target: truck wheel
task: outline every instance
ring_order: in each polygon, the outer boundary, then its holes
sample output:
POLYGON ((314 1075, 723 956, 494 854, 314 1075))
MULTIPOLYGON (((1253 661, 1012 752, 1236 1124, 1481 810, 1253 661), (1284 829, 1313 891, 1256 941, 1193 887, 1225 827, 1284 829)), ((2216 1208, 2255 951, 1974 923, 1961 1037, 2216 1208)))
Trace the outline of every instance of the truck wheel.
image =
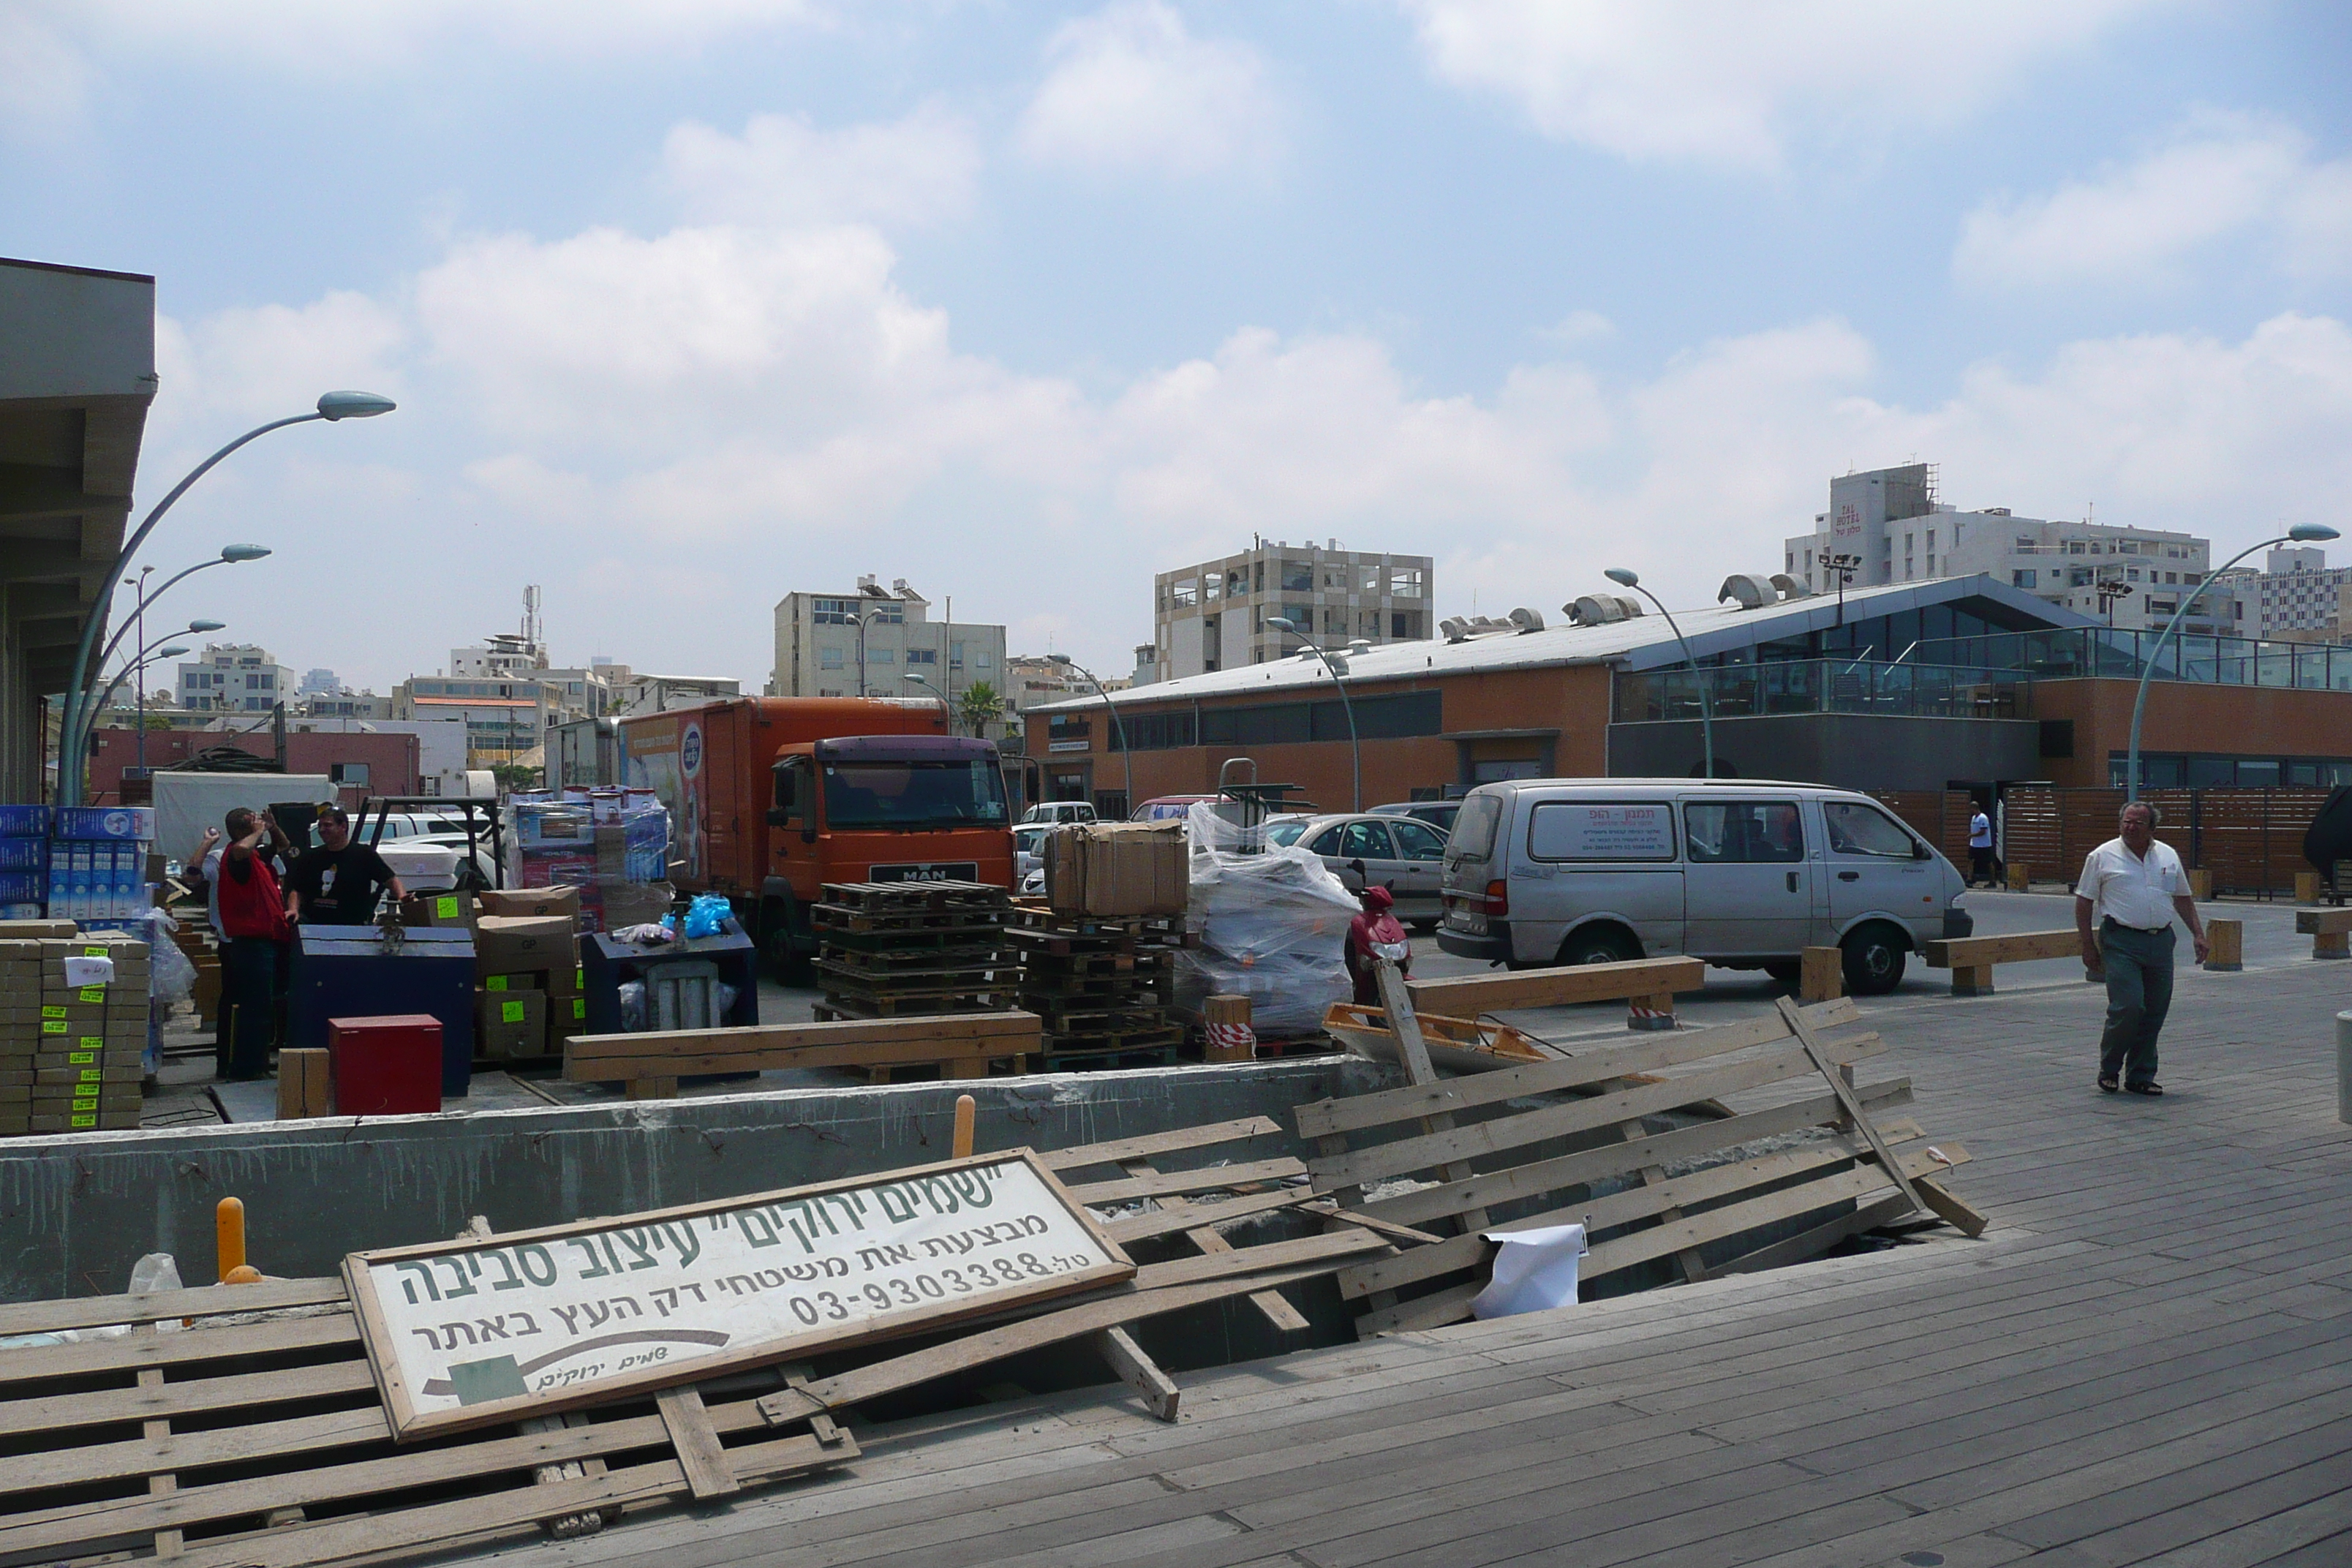
POLYGON ((809 955, 796 949, 793 940, 793 907, 790 900, 764 900, 761 907, 761 939, 762 954, 772 977, 779 983, 789 984, 805 984, 812 974, 809 955))
POLYGON ((1563 942, 1559 958, 1559 965, 1568 966, 1633 961, 1641 957, 1640 946, 1630 933, 1618 927, 1603 925, 1582 929, 1571 933, 1563 942))
POLYGON ((1871 923, 1848 933, 1841 944, 1845 984, 1850 995, 1878 995, 1891 993, 1899 985, 1906 966, 1907 941, 1893 928, 1884 923, 1871 923))

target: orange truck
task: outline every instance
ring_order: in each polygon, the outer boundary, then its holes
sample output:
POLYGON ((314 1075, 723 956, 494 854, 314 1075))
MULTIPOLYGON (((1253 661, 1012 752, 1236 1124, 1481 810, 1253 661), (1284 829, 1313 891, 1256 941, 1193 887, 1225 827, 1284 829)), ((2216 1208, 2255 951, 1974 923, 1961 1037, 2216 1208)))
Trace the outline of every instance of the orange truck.
POLYGON ((722 893, 732 901, 746 931, 780 972, 816 950, 810 913, 826 882, 964 880, 1013 886, 1013 851, 1004 780, 993 742, 947 735, 941 707, 853 699, 740 698, 620 720, 618 760, 626 784, 653 789, 672 814, 673 879, 683 891, 722 893))

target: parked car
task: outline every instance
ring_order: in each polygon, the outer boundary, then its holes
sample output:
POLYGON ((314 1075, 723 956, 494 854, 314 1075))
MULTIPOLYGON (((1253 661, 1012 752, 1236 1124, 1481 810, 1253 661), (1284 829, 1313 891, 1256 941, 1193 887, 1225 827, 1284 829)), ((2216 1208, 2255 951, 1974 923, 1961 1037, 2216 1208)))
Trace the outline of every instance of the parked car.
POLYGON ((1882 994, 1900 984, 1909 953, 1929 940, 1970 935, 1973 917, 1958 905, 1966 883, 1946 858, 1878 803, 1853 792, 1766 780, 1521 780, 1477 786, 1465 798, 1444 858, 1440 946, 1448 952, 1519 966, 1581 963, 1682 954, 1793 979, 1806 946, 1840 946, 1849 992, 1882 994))
POLYGON ((1351 891, 1360 892, 1368 885, 1385 886, 1393 896, 1395 917, 1408 925, 1433 930, 1442 918, 1441 887, 1445 840, 1438 831, 1416 820, 1366 813, 1278 819, 1266 825, 1268 842, 1300 847, 1319 857, 1351 891))
POLYGON ((1129 820, 1138 823, 1185 818, 1193 804, 1217 802, 1219 795, 1180 795, 1153 797, 1143 802, 1131 812, 1129 820))
POLYGON ((1055 825, 1092 823, 1098 819, 1092 803, 1082 801, 1048 801, 1032 805, 1020 818, 1020 825, 1044 824, 1055 825))
POLYGON ((1021 887, 1032 872, 1042 874, 1044 841, 1061 824, 1049 820, 1019 823, 1013 829, 1014 847, 1014 876, 1016 888, 1021 887))
POLYGON ((1376 815, 1408 816, 1428 824, 1441 834, 1450 836, 1461 808, 1461 800, 1440 800, 1385 804, 1369 809, 1376 815))

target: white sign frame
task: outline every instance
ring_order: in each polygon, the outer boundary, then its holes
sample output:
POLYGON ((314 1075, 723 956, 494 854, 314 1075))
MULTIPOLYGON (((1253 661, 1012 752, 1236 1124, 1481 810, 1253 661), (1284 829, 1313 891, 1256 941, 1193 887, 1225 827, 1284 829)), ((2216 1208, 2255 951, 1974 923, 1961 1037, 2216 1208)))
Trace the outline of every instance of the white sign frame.
POLYGON ((752 1195, 497 1236, 348 1254, 342 1269, 363 1342, 396 1442, 505 1423, 936 1327, 1131 1279, 1136 1266, 1096 1219, 1026 1148, 752 1195))

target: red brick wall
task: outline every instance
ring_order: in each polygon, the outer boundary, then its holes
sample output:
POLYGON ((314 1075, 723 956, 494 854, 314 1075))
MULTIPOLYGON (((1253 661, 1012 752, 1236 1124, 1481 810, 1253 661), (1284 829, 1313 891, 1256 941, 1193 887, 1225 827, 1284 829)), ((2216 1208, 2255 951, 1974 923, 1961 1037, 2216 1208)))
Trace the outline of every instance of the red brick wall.
MULTIPOLYGON (((348 787, 338 792, 345 805, 355 809, 366 796, 418 794, 420 773, 419 739, 411 734, 300 732, 288 734, 288 773, 301 774, 330 773, 332 764, 367 764, 371 782, 365 789, 348 787)), ((274 740, 266 727, 258 732, 234 734, 223 731, 148 731, 146 751, 149 768, 161 770, 214 746, 228 745, 263 758, 274 755, 274 740)), ((101 728, 93 732, 89 769, 89 796, 92 805, 112 804, 119 800, 122 770, 137 765, 138 734, 131 729, 101 728)))

